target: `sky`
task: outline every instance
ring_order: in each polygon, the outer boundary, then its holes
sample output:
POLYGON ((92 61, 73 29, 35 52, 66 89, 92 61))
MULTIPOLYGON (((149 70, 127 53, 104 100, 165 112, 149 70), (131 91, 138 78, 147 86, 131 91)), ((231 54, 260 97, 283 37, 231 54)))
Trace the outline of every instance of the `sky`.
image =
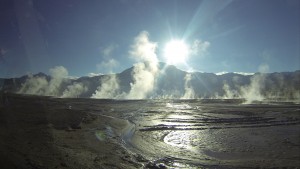
POLYGON ((179 68, 188 71, 210 72, 214 73, 223 72, 258 72, 262 67, 269 72, 295 71, 300 69, 300 0, 294 0, 170 0, 24 0, 0 0, 0 77, 18 77, 30 73, 36 73, 40 72, 49 73, 49 69, 58 66, 64 66, 68 71, 69 75, 78 77, 96 74, 118 73, 130 67, 137 62, 130 54, 135 38, 145 32, 150 41, 154 43, 157 57, 160 62, 166 62, 165 53, 166 45, 173 39, 183 41, 189 49, 188 55, 184 62, 175 64, 179 68))

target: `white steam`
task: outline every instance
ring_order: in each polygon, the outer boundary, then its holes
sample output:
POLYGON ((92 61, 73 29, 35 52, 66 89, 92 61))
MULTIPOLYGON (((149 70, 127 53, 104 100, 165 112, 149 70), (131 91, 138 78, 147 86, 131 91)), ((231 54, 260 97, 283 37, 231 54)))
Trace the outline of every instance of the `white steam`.
POLYGON ((112 44, 108 46, 104 48, 103 48, 101 52, 103 61, 100 63, 96 65, 98 71, 105 73, 109 72, 109 73, 113 72, 114 69, 118 66, 119 66, 119 62, 113 58, 113 54, 114 52, 118 47, 118 45, 114 44, 112 44))
POLYGON ((149 33, 145 31, 142 31, 134 40, 134 44, 130 47, 132 48, 131 51, 129 51, 130 56, 136 60, 140 62, 147 62, 155 64, 159 61, 158 60, 155 51, 156 53, 157 44, 149 40, 149 33))
POLYGON ((224 96, 221 98, 226 99, 240 98, 240 95, 238 91, 230 88, 230 86, 226 83, 224 83, 223 88, 224 92, 224 96))
POLYGON ((156 54, 156 50, 157 44, 153 42, 149 41, 148 35, 149 36, 148 32, 144 31, 143 31, 135 38, 134 45, 131 46, 132 48, 130 52, 129 52, 131 57, 140 62, 134 65, 134 69, 132 73, 133 79, 133 83, 130 84, 131 88, 127 96, 125 97, 128 99, 143 99, 147 97, 147 95, 153 91, 155 84, 155 78, 157 74, 158 68, 158 60, 156 54))
MULTIPOLYGON (((130 58, 131 58, 138 62, 134 65, 132 73, 133 82, 130 85, 130 90, 127 94, 125 93, 120 94, 120 90, 119 81, 116 75, 112 75, 106 76, 101 80, 101 84, 90 98, 110 98, 117 99, 115 98, 132 99, 143 99, 148 97, 148 96, 153 90, 155 86, 155 77, 157 73, 158 69, 157 64, 158 66, 158 60, 156 54, 156 50, 157 44, 149 40, 149 35, 147 31, 143 31, 134 39, 134 43, 131 47, 131 49, 129 52, 130 58)), ((106 69, 111 69, 117 66, 118 62, 113 59, 105 59, 107 61, 97 64, 98 68, 106 69)), ((103 50, 103 57, 108 58, 111 54, 116 48, 118 46, 109 46, 103 50)))
POLYGON ((195 93, 193 88, 191 84, 191 81, 192 77, 190 73, 188 73, 187 75, 186 73, 185 79, 184 77, 185 81, 184 88, 185 92, 183 96, 182 95, 181 99, 191 99, 195 98, 195 93))
POLYGON ((80 96, 83 93, 88 91, 88 88, 81 83, 75 83, 66 87, 68 88, 65 90, 64 91, 61 97, 66 98, 72 98, 76 97, 76 98, 80 96))
POLYGON ((261 93, 262 88, 261 88, 264 83, 264 75, 258 74, 259 75, 254 75, 251 79, 250 85, 241 87, 241 96, 246 99, 246 103, 252 103, 254 101, 261 101, 265 98, 264 97, 261 93))
POLYGON ((58 66, 49 70, 49 71, 51 75, 51 80, 48 82, 46 78, 47 77, 42 76, 42 77, 37 76, 35 77, 31 75, 29 77, 21 87, 18 93, 27 94, 37 95, 54 96, 59 96, 59 90, 62 83, 68 75, 68 71, 62 66, 58 66))
POLYGON ((59 95, 59 89, 64 79, 68 76, 68 72, 67 69, 62 66, 57 66, 49 70, 50 74, 52 78, 49 83, 48 88, 46 95, 57 96, 59 95))
POLYGON ((101 85, 100 85, 92 96, 91 98, 107 99, 118 98, 119 90, 119 82, 116 76, 117 75, 108 75, 110 76, 105 76, 101 81, 101 85))
POLYGON ((251 79, 250 85, 243 87, 240 88, 241 92, 241 96, 246 99, 246 103, 251 103, 254 101, 261 101, 265 98, 261 93, 263 85, 264 87, 266 76, 267 71, 268 73, 269 67, 269 66, 265 64, 262 64, 261 66, 260 64, 259 71, 261 73, 253 75, 251 79))
POLYGON ((112 58, 110 59, 106 59, 108 60, 103 61, 100 63, 96 65, 99 72, 100 71, 107 70, 106 72, 107 72, 111 73, 115 67, 116 68, 118 65, 119 67, 119 62, 116 60, 112 58))
POLYGON ((24 94, 39 95, 45 95, 48 87, 48 82, 45 77, 34 77, 31 75, 29 75, 29 77, 24 84, 23 83, 18 93, 24 94))

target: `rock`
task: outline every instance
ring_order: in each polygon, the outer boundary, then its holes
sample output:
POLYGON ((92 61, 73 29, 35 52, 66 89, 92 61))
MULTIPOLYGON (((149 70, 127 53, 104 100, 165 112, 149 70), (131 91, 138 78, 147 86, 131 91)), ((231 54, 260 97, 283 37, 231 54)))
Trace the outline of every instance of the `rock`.
POLYGON ((163 163, 155 164, 154 162, 150 162, 148 163, 147 163, 145 167, 151 169, 167 169, 167 168, 163 163))

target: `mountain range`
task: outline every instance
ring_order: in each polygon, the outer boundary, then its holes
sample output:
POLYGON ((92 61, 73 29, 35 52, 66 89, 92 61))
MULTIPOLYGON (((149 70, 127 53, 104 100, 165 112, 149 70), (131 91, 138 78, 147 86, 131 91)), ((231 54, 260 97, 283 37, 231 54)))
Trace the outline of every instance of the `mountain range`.
POLYGON ((122 99, 136 99, 159 98, 180 98, 184 99, 205 98, 226 98, 230 99, 237 98, 244 98, 248 100, 279 99, 300 99, 300 70, 292 72, 258 73, 245 75, 237 73, 225 73, 221 75, 217 75, 213 73, 187 72, 179 69, 172 65, 161 63, 154 67, 145 63, 140 63, 120 73, 114 74, 101 75, 90 77, 86 76, 74 79, 58 76, 51 76, 43 73, 39 73, 34 75, 27 75, 17 78, 0 78, 0 89, 4 91, 23 94, 42 95, 60 97, 72 97, 122 99))

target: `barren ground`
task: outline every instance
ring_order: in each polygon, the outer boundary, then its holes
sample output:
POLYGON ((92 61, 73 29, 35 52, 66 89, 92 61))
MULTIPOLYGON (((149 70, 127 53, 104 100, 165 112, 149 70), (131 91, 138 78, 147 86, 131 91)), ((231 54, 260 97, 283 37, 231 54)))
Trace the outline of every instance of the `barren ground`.
POLYGON ((36 169, 49 168, 161 168, 255 168, 259 167, 268 168, 281 167, 300 168, 300 104, 286 103, 276 103, 245 105, 235 102, 192 100, 181 101, 177 100, 150 100, 126 101, 83 99, 62 99, 46 97, 26 96, 8 94, 1 97, 0 112, 0 168, 32 168, 36 169))

